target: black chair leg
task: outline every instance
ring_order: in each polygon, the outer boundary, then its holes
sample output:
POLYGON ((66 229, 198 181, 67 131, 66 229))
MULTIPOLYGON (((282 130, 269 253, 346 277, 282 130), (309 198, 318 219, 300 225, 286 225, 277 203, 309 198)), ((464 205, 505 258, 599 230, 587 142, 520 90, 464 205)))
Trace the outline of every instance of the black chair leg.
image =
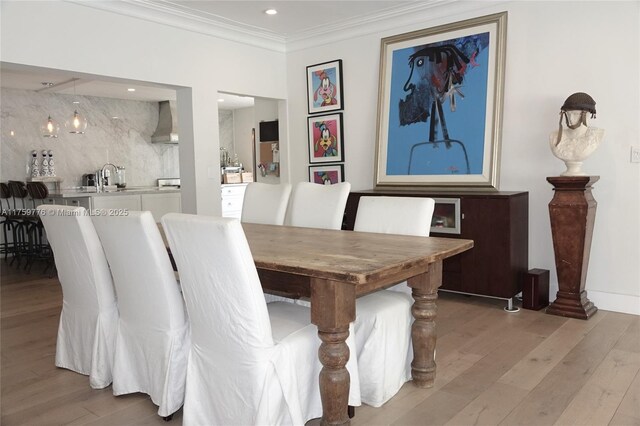
POLYGON ((172 420, 173 416, 173 414, 169 414, 171 415, 163 417, 161 418, 166 422, 168 422, 172 420))
POLYGON ((348 416, 350 419, 355 417, 355 406, 350 406, 349 404, 348 408, 347 413, 348 411, 348 416))

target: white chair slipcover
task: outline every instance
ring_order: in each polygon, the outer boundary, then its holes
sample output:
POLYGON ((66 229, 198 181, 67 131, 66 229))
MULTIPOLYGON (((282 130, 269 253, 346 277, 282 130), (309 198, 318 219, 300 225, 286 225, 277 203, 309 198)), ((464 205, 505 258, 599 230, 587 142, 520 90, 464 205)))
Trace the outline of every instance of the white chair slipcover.
POLYGON ((359 201, 354 227, 354 231, 420 236, 429 236, 435 202, 432 198, 408 197, 362 196, 359 201))
POLYGON ((118 317, 118 313, 112 279, 102 246, 89 216, 84 208, 55 205, 41 205, 37 209, 46 231, 47 237, 53 251, 59 280, 62 286, 63 300, 56 345, 56 366, 68 369, 89 376, 90 386, 97 389, 107 387, 112 381, 112 366, 118 317))
MULTIPOLYGON (((279 225, 283 225, 291 192, 291 184, 270 184, 254 182, 247 185, 245 192, 242 211, 241 221, 245 223, 253 223, 279 225)), ((291 299, 266 293, 264 295, 267 303, 277 301, 293 301, 291 299)))
MULTIPOLYGON (((406 381, 411 380, 411 364, 412 358, 411 327, 413 320, 411 312, 413 301, 410 289, 404 281, 388 290, 379 291, 357 299, 355 328, 362 402, 378 408, 395 395, 406 381)), ((360 198, 354 227, 354 231, 400 234, 405 235, 428 236, 435 203, 433 199, 427 198, 373 196, 360 198)))
POLYGON ((183 405, 188 352, 190 345, 189 327, 180 291, 164 243, 151 213, 130 211, 127 216, 94 216, 93 220, 111 268, 118 300, 120 319, 118 324, 113 373, 113 394, 118 395, 141 392, 149 395, 154 404, 159 405, 158 414, 164 417, 171 415, 183 405))
POLYGON ((270 184, 254 182, 247 185, 244 196, 241 219, 242 222, 264 224, 279 225, 283 225, 291 190, 291 184, 270 184))
POLYGON ((286 223, 292 226, 341 230, 344 213, 351 185, 347 182, 330 185, 323 185, 306 182, 299 182, 295 187, 293 191, 291 203, 286 223))
MULTIPOLYGON (((359 201, 354 227, 354 231, 419 236, 429 237, 435 202, 432 198, 408 197, 362 196, 359 201)), ((387 289, 406 293, 411 297, 411 290, 404 282, 387 289)))
MULTIPOLYGON (((179 214, 172 213, 164 216, 162 222, 180 273, 184 296, 191 323, 192 345, 189 360, 184 410, 184 425, 257 425, 304 424, 307 420, 321 415, 318 375, 321 367, 318 357, 319 340, 316 327, 310 323, 310 313, 308 308, 288 303, 265 303, 260 282, 247 241, 239 221, 232 219, 179 214)), ((352 356, 347 366, 351 376, 350 405, 360 405, 356 356, 352 356)), ((346 342, 355 355, 353 338, 346 342)))

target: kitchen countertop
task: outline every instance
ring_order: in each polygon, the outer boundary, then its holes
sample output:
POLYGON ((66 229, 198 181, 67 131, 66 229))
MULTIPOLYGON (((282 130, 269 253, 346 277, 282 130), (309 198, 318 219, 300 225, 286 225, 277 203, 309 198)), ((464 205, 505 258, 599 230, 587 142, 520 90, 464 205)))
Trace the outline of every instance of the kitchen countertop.
POLYGON ((49 193, 49 197, 73 198, 82 197, 99 197, 108 196, 131 195, 156 194, 167 193, 180 193, 180 188, 162 189, 154 186, 152 187, 133 187, 121 189, 116 191, 102 192, 90 192, 77 189, 72 189, 57 191, 53 191, 49 193))

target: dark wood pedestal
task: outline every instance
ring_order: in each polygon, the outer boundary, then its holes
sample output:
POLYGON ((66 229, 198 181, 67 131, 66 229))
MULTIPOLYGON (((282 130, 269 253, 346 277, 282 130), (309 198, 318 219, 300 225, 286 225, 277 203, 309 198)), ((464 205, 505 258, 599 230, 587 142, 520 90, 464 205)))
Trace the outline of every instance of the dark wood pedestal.
POLYGON ((560 177, 547 177, 547 181, 551 183, 554 187, 555 194, 549 205, 549 209, 559 289, 556 300, 547 308, 546 313, 551 314, 581 319, 588 319, 596 313, 597 309, 587 297, 585 286, 596 210, 597 204, 591 193, 592 185, 599 180, 599 176, 562 176, 560 177))

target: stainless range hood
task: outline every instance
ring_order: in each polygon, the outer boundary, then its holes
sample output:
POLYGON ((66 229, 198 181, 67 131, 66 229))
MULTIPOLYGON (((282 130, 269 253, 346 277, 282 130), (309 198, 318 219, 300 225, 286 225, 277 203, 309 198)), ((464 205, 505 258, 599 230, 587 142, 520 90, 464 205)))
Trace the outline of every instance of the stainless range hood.
POLYGON ((177 144, 179 139, 178 134, 177 106, 175 101, 163 101, 159 103, 159 119, 157 129, 151 138, 151 142, 158 143, 177 144))

